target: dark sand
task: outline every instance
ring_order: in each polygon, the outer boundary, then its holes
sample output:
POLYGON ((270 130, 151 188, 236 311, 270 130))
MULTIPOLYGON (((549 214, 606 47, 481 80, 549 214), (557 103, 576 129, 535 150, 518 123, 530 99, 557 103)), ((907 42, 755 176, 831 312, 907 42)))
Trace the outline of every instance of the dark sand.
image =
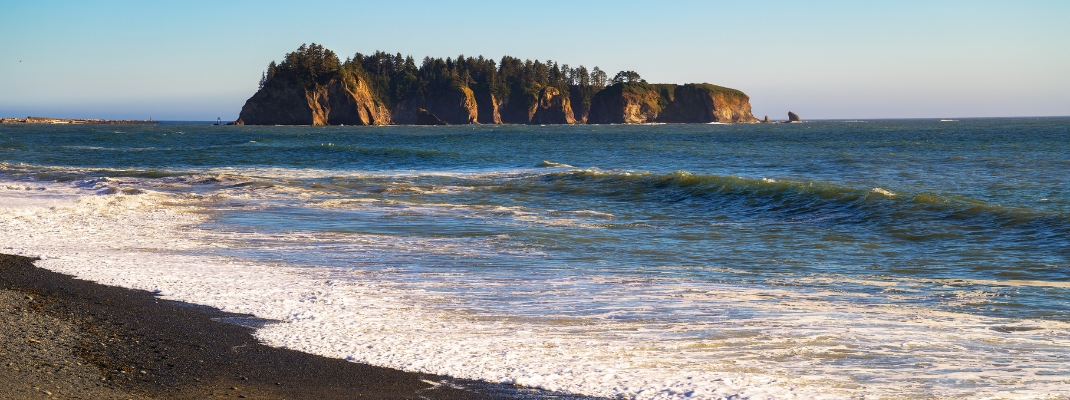
POLYGON ((0 398, 66 398, 99 399, 155 398, 196 399, 239 398, 276 399, 334 399, 371 398, 396 399, 577 398, 548 392, 395 370, 265 346, 254 340, 249 327, 268 322, 247 316, 227 314, 216 309, 160 299, 149 292, 106 286, 37 268, 29 258, 0 254, 0 398))

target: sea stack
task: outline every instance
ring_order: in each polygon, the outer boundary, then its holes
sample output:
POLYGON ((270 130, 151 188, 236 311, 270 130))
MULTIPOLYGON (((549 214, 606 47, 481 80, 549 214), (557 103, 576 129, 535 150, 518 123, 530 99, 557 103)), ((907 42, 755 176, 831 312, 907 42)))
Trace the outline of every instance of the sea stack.
POLYGON ((793 112, 789 111, 788 114, 788 121, 789 123, 796 122, 802 122, 801 118, 796 114, 793 112))
POLYGON ((768 115, 766 115, 763 120, 762 123, 769 123, 771 122, 768 115))

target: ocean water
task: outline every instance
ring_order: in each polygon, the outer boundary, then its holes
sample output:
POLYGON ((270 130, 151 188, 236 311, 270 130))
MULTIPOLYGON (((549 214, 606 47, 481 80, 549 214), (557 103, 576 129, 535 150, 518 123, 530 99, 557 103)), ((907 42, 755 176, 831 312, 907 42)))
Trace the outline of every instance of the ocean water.
POLYGON ((702 398, 1070 398, 1070 118, 826 121, 775 125, 236 127, 176 123, 140 126, 0 126, 0 252, 43 257, 38 265, 104 283, 157 291, 163 296, 271 319, 256 335, 268 344, 389 367, 516 384, 584 395, 645 399, 702 398))

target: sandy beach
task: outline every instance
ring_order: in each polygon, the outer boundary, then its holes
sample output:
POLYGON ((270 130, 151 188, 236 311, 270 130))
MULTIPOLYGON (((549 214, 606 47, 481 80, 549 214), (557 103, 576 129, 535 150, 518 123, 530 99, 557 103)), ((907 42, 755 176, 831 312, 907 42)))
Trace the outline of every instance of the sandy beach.
POLYGON ((0 254, 0 360, 0 398, 130 399, 143 398, 202 399, 211 398, 310 399, 374 398, 407 399, 549 398, 555 394, 472 381, 451 380, 441 376, 403 372, 261 345, 251 336, 249 327, 268 322, 245 316, 228 314, 206 307, 158 299, 153 293, 100 285, 35 267, 32 259, 0 254))

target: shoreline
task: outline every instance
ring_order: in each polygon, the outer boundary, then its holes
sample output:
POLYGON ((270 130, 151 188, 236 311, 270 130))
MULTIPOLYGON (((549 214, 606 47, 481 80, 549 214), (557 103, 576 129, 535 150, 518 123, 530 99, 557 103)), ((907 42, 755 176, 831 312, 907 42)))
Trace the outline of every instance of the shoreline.
POLYGON ((6 315, 0 327, 0 397, 121 398, 192 398, 349 399, 360 396, 371 398, 481 399, 502 398, 523 399, 584 398, 534 389, 383 368, 262 345, 252 336, 253 328, 272 322, 245 315, 229 314, 210 307, 160 299, 151 292, 114 287, 78 279, 34 266, 32 258, 0 254, 0 314, 6 315))
POLYGON ((26 117, 24 118, 0 118, 0 124, 40 125, 81 125, 94 124, 117 125, 131 125, 158 124, 160 121, 148 120, 111 120, 92 118, 62 118, 40 117, 26 117))

